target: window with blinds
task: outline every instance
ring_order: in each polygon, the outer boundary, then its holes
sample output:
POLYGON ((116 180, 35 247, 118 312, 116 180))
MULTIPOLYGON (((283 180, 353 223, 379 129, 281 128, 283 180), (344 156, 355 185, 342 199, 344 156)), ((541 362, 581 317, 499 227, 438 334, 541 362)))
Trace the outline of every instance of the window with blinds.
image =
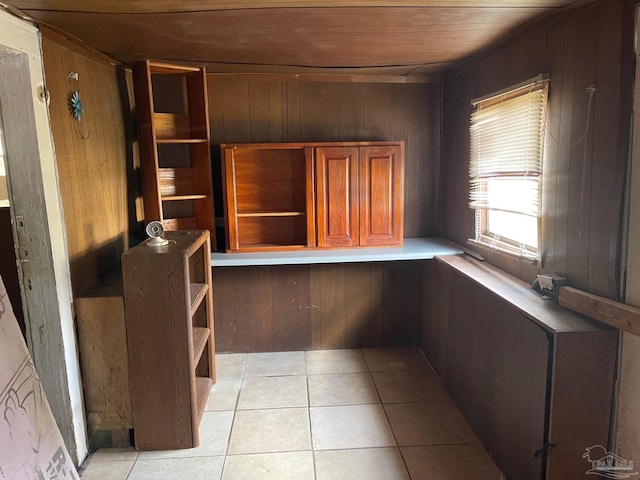
POLYGON ((474 107, 470 124, 471 157, 470 162, 470 207, 475 210, 475 238, 470 241, 498 250, 533 259, 538 258, 539 246, 539 228, 541 209, 541 180, 545 114, 549 82, 542 75, 534 79, 506 90, 472 101, 474 107))

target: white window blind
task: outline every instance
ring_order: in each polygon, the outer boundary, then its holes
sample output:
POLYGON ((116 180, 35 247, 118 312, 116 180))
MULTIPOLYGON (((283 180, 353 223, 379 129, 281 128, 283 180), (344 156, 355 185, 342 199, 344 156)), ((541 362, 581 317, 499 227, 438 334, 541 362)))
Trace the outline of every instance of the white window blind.
POLYGON ((470 207, 476 210, 476 236, 474 241, 528 257, 537 257, 538 243, 538 220, 541 208, 540 181, 542 170, 543 134, 548 82, 541 77, 533 81, 487 98, 475 101, 470 124, 471 155, 470 164, 470 207))

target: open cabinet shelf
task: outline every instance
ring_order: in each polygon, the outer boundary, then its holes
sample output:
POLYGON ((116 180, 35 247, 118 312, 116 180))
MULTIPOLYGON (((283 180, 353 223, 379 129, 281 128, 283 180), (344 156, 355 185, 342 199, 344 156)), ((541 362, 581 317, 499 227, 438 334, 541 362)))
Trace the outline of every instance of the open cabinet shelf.
POLYGON ((301 212, 298 211, 294 212, 238 212, 237 217, 287 217, 302 216, 306 215, 306 212, 301 212))
POLYGON ((159 144, 193 144, 208 143, 208 139, 202 139, 180 138, 157 138, 156 141, 159 144))
POLYGON ((194 327, 193 332, 193 343, 194 361, 197 363, 200 359, 209 338, 210 332, 209 328, 203 327, 194 327))
POLYGON ((223 174, 226 181, 225 189, 228 244, 228 251, 249 251, 294 249, 313 246, 315 242, 315 235, 312 224, 307 221, 309 214, 313 215, 312 155, 311 148, 292 144, 275 148, 263 144, 252 146, 223 145, 223 174))
POLYGON ((212 385, 211 380, 206 377, 197 377, 195 380, 196 402, 196 422, 199 424, 203 415, 207 401, 212 385))

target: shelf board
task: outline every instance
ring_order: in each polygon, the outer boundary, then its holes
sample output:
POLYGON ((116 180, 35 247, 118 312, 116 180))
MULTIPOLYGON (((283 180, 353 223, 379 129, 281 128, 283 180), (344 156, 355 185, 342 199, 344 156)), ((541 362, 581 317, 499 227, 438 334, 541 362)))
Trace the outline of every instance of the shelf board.
POLYGON ((240 243, 239 247, 239 251, 247 252, 272 251, 280 251, 304 249, 306 248, 306 244, 285 244, 263 243, 240 243))
POLYGON ((193 364, 197 365, 207 343, 207 341, 210 337, 210 332, 209 328, 203 327, 193 327, 193 364))
POLYGON ((189 194, 187 195, 171 195, 161 196, 161 200, 164 201, 172 201, 193 200, 204 199, 208 198, 208 195, 200 194, 189 194))
POLYGON ((150 74, 182 74, 194 72, 198 72, 201 68, 183 65, 177 65, 160 62, 156 62, 148 61, 149 68, 150 74))
POLYGON ((193 144, 208 143, 208 141, 205 137, 204 139, 200 138, 156 138, 156 144, 193 144))
POLYGON ((286 217, 305 216, 307 212, 299 211, 262 211, 258 212, 246 212, 238 213, 236 217, 286 217))
POLYGON ((196 391, 196 416, 195 420, 194 425, 199 425, 204 411, 209 394, 212 384, 211 378, 207 377, 196 377, 195 381, 196 391))
POLYGON ((166 230, 197 230, 197 221, 195 217, 182 217, 180 218, 163 218, 163 224, 166 230))
POLYGON ((191 316, 193 316, 207 293, 209 288, 206 283, 192 283, 190 286, 191 302, 191 306, 190 310, 191 312, 191 316))

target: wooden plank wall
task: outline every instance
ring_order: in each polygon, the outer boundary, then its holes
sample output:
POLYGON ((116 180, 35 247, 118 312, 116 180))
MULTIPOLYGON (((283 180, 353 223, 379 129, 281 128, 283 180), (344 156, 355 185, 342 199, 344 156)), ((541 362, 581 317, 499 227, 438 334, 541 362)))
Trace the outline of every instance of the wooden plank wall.
MULTIPOLYGON (((439 85, 425 84, 333 83, 278 81, 259 81, 240 76, 227 76, 209 75, 208 88, 213 166, 219 168, 220 154, 218 146, 222 143, 265 142, 362 141, 405 141, 405 237, 419 237, 433 235, 438 221, 437 202, 439 183, 438 173, 439 85)), ((216 191, 221 192, 221 187, 217 185, 216 191)))
POLYGON ((76 323, 89 441, 93 448, 128 446, 131 423, 126 357, 123 347, 125 340, 124 311, 120 289, 120 255, 126 249, 129 235, 127 185, 127 168, 132 164, 127 154, 127 145, 119 86, 119 74, 116 66, 98 54, 73 44, 49 30, 43 29, 43 51, 46 85, 50 95, 50 120, 55 149, 59 184, 64 210, 67 244, 76 317, 76 323), (68 79, 68 72, 78 72, 83 110, 82 131, 91 134, 85 141, 78 136, 67 107, 67 94, 78 85, 68 79), (115 282, 115 287, 104 289, 105 282, 115 282))
POLYGON ((116 67, 84 54, 78 53, 77 48, 48 30, 43 30, 43 51, 47 88, 50 94, 50 114, 60 188, 64 209, 67 242, 74 296, 78 295, 111 273, 120 271, 120 256, 126 247, 128 226, 127 207, 127 162, 125 138, 116 67), (78 72, 83 112, 81 130, 91 133, 87 140, 82 140, 76 133, 67 105, 67 93, 77 85, 67 77, 69 72, 78 72))
MULTIPOLYGON (((246 77, 209 75, 208 86, 214 169, 219 172, 220 154, 217 147, 220 143, 385 140, 404 140, 406 144, 405 171, 405 237, 436 236, 438 223, 440 86, 431 84, 403 84, 303 82, 250 79, 246 77)), ((213 268, 216 341, 217 352, 284 350, 418 344, 420 299, 416 289, 420 282, 420 271, 413 262, 327 265, 220 268, 213 268)), ((219 196, 222 185, 218 182, 214 189, 219 196)))
POLYGON ((213 269, 216 346, 217 352, 274 351, 418 345, 421 309, 420 293, 422 274, 421 261, 393 262, 247 267, 218 267, 213 269))
POLYGON ((618 247, 620 239, 622 194, 628 149, 631 101, 632 70, 628 67, 634 56, 622 55, 633 43, 628 29, 623 28, 624 20, 634 18, 628 2, 608 0, 589 7, 568 12, 527 29, 444 81, 443 142, 443 235, 463 245, 475 231, 473 213, 468 207, 469 116, 471 112, 470 100, 546 72, 551 78, 546 135, 543 184, 543 257, 541 266, 510 259, 500 254, 487 254, 488 261, 531 283, 539 270, 566 276, 572 286, 612 298, 618 295, 618 247), (596 85, 596 91, 590 106, 587 87, 596 85))

